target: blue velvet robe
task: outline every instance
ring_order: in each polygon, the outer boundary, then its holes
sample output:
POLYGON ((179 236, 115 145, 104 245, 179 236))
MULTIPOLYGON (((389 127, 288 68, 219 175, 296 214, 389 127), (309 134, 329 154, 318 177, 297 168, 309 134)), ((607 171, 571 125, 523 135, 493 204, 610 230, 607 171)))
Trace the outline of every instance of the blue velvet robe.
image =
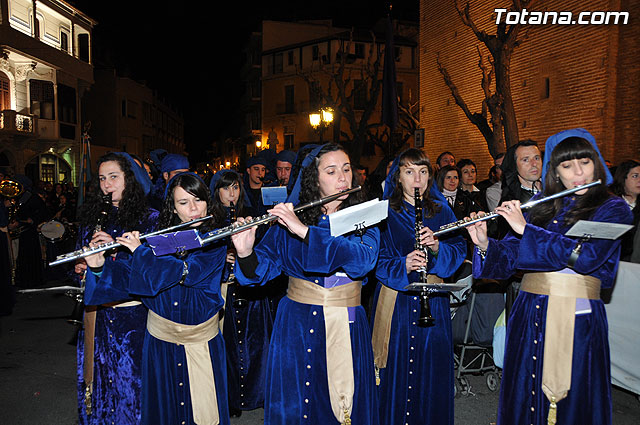
MULTIPOLYGON (((326 340, 323 307, 299 303, 285 297, 279 302, 269 350, 265 400, 265 425, 302 424, 338 424, 331 408, 326 373, 326 340)), ((345 273, 353 280, 362 279, 375 265, 378 253, 379 239, 379 229, 369 228, 361 238, 352 234, 333 238, 330 233, 328 216, 322 215, 317 226, 310 226, 306 242, 290 234, 280 225, 272 226, 254 249, 259 262, 254 277, 247 277, 240 267, 236 267, 236 278, 241 285, 264 284, 283 273, 287 275, 307 280, 324 287, 324 280, 339 271, 345 273)), ((355 320, 349 324, 353 359, 355 388, 351 418, 352 424, 378 425, 374 370, 369 326, 363 306, 357 306, 355 310, 355 320)))
MULTIPOLYGON (((141 415, 140 403, 142 349, 147 313, 145 306, 139 305, 131 307, 97 307, 95 332, 94 361, 94 377, 91 416, 86 416, 84 397, 83 369, 84 363, 84 330, 79 332, 77 342, 77 377, 79 425, 92 424, 99 425, 112 423, 119 424, 139 424, 141 415)), ((135 229, 121 229, 113 221, 117 210, 115 206, 110 214, 111 220, 102 228, 114 238, 121 235, 126 231, 135 230, 145 233, 155 230, 159 212, 150 208, 148 214, 135 229)), ((94 231, 94 228, 82 228, 80 232, 77 247, 87 246, 94 231)), ((118 262, 130 258, 128 250, 120 249, 116 257, 118 262)), ((130 301, 132 297, 126 295, 110 301, 130 301)), ((108 257, 107 262, 112 263, 114 258, 108 257)))
MULTIPOLYGON (((508 321, 503 376, 501 384, 498 423, 503 425, 518 424, 546 425, 549 403, 541 388, 547 303, 549 296, 533 294, 521 291, 514 304, 508 321)), ((558 403, 557 424, 604 425, 611 424, 612 409, 608 327, 604 305, 601 300, 589 300, 592 313, 576 315, 572 367, 571 388, 567 397, 558 403)), ((567 267, 569 257, 576 244, 576 239, 564 236, 569 227, 565 225, 563 218, 575 202, 575 197, 564 199, 563 209, 544 229, 528 223, 521 238, 511 233, 501 241, 491 239, 484 261, 476 252, 473 263, 473 273, 476 278, 507 279, 518 269, 526 271, 558 271, 567 267)), ((615 278, 620 254, 620 240, 593 239, 585 243, 573 270, 578 273, 595 277, 601 280, 601 288, 611 288, 615 278)), ((602 222, 631 223, 632 217, 628 207, 620 198, 611 197, 598 208, 590 220, 602 222)))
MULTIPOLYGON (((404 424, 453 424, 454 412, 454 378, 453 347, 448 293, 438 293, 430 296, 430 308, 436 324, 431 327, 418 327, 416 322, 420 315, 420 300, 416 293, 398 292, 392 319, 387 366, 380 370, 380 422, 385 425, 404 424)), ((376 277, 381 283, 400 292, 410 283, 420 281, 419 273, 415 272, 406 273, 406 256, 414 250, 415 236, 415 213, 412 205, 404 201, 402 212, 397 212, 390 208, 386 222, 382 226, 380 256, 376 270, 376 277)), ((466 243, 460 235, 451 234, 440 239, 439 250, 436 257, 429 253, 428 272, 445 279, 453 274, 465 259, 466 243)), ((457 221, 454 213, 446 203, 434 201, 443 208, 432 217, 423 219, 424 226, 436 231, 440 226, 457 221)), ((372 323, 375 319, 377 301, 381 288, 378 284, 373 304, 372 323)))
MULTIPOLYGON (((117 261, 106 266, 98 282, 93 274, 87 277, 86 296, 87 302, 104 303, 131 294, 139 297, 145 306, 157 314, 171 321, 188 325, 200 324, 214 316, 224 306, 220 291, 220 281, 226 255, 226 245, 213 246, 191 252, 183 259, 173 256, 156 257, 148 246, 142 245, 136 249, 130 261, 117 261), (179 284, 183 271, 183 260, 187 263, 189 272, 184 282, 179 284)), ((187 365, 184 346, 158 340, 145 331, 142 353, 142 424, 157 425, 194 424, 187 365)), ((223 336, 219 334, 208 343, 213 369, 221 425, 229 424, 229 412, 227 402, 226 360, 223 336)))
MULTIPOLYGON (((265 390, 265 381, 268 350, 273 324, 273 320, 269 288, 259 287, 254 288, 246 287, 241 287, 233 281, 228 287, 225 304, 225 316, 223 332, 227 357, 227 370, 229 403, 230 408, 241 410, 252 410, 264 406, 265 390), (244 300, 241 305, 233 305, 238 298, 244 300)), ((225 270, 222 278, 227 281, 231 271, 230 263, 225 263, 225 270)), ((263 226, 257 230, 264 233, 263 226)), ((250 211, 245 211, 249 215, 253 215, 250 211)))

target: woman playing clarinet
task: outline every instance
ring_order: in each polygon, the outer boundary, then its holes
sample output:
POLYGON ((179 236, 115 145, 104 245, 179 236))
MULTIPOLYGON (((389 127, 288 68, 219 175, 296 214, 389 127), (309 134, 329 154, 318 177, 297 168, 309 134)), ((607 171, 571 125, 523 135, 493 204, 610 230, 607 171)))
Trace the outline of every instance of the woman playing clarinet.
MULTIPOLYGON (((79 333, 77 345, 78 401, 80 424, 139 424, 140 418, 141 354, 146 318, 146 309, 128 294, 109 303, 85 308, 84 330, 79 333)), ((126 153, 108 153, 98 160, 98 178, 93 178, 90 193, 80 215, 82 219, 77 247, 96 245, 112 242, 126 230, 151 231, 155 229, 159 212, 147 207, 145 196, 151 186, 148 176, 126 153)), ((127 259, 131 255, 125 250, 120 249, 115 253, 110 252, 97 254, 110 263, 127 259)), ((87 265, 83 262, 76 264, 76 272, 84 273, 87 265)))
POLYGON ((600 288, 611 288, 616 274, 620 252, 620 240, 578 238, 566 236, 566 232, 580 219, 606 223, 631 223, 632 216, 625 201, 609 192, 607 185, 612 179, 592 135, 583 129, 572 129, 553 135, 546 142, 543 170, 543 188, 542 197, 599 180, 603 183, 577 192, 571 196, 537 204, 524 217, 518 201, 507 201, 495 210, 510 224, 511 232, 501 241, 488 238, 484 221, 467 228, 476 246, 473 262, 474 276, 501 279, 506 279, 517 270, 525 271, 519 294, 512 308, 508 323, 503 374, 498 414, 498 424, 612 424, 611 384, 607 321, 603 302, 599 298, 600 288))
POLYGON ((389 210, 386 222, 382 224, 380 255, 375 275, 381 283, 376 291, 372 316, 374 353, 376 366, 379 370, 380 424, 453 424, 454 375, 452 335, 448 293, 434 293, 428 298, 434 325, 426 327, 418 326, 421 308, 419 296, 402 290, 411 283, 421 281, 419 270, 427 268, 427 283, 437 283, 452 275, 464 260, 466 251, 464 239, 459 235, 440 239, 434 238, 432 230, 457 219, 448 205, 432 195, 432 167, 426 155, 419 149, 407 149, 395 160, 385 183, 385 197, 389 198, 389 210), (417 208, 424 210, 421 223, 416 222, 417 208), (427 252, 414 248, 417 239, 427 252))
MULTIPOLYGON (((351 193, 320 206, 308 209, 299 218, 294 214, 292 203, 278 204, 269 212, 279 218, 279 225, 271 226, 257 246, 253 246, 255 227, 232 236, 238 255, 236 278, 241 285, 264 284, 284 272, 289 278, 288 290, 278 307, 269 351, 265 400, 265 424, 276 425, 308 423, 313 424, 377 424, 377 404, 369 328, 364 310, 360 303, 360 291, 363 277, 374 267, 378 251, 379 233, 376 228, 368 228, 361 234, 350 233, 342 236, 331 237, 328 214, 360 202, 361 196, 351 193)), ((349 157, 340 145, 326 144, 315 149, 305 158, 301 172, 292 191, 291 202, 300 193, 300 203, 305 204, 351 188, 353 175, 349 157)))
MULTIPOLYGON (((98 255, 86 258, 92 272, 87 279, 87 302, 100 303, 130 295, 139 296, 148 309, 147 326, 144 338, 142 362, 142 423, 151 425, 196 424, 230 424, 227 402, 226 369, 224 341, 220 333, 219 312, 223 305, 220 284, 227 248, 223 242, 199 249, 173 255, 155 256, 151 246, 141 244, 138 232, 128 232, 116 240, 133 252, 130 261, 104 264, 98 255)), ((168 184, 158 226, 163 228, 205 217, 213 212, 208 188, 195 173, 186 172, 174 176, 168 184)), ((223 217, 214 216, 214 221, 194 224, 196 233, 203 235, 213 223, 222 223, 223 217)))
MULTIPOLYGON (((227 353, 229 405, 231 416, 240 416, 242 411, 257 409, 264 406, 265 378, 268 349, 273 323, 270 301, 264 287, 251 288, 239 286, 234 280, 235 250, 232 245, 228 250, 223 280, 223 297, 225 297, 225 317, 223 331, 227 353)), ((219 170, 212 179, 210 185, 214 208, 220 215, 227 218, 225 225, 231 224, 236 218, 254 215, 251 209, 246 207, 244 187, 240 175, 232 170, 219 170)), ((262 227, 258 232, 264 233, 262 227)))

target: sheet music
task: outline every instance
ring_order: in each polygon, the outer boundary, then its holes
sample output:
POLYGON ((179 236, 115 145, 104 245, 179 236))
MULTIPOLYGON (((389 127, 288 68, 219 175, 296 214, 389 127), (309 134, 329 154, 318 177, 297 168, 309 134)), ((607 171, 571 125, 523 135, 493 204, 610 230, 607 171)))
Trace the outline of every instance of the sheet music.
POLYGON ((587 237, 599 239, 609 239, 613 240, 617 239, 633 227, 634 226, 618 223, 610 223, 581 220, 576 223, 566 232, 565 236, 582 237, 587 237))
POLYGON ((378 223, 387 218, 388 210, 388 200, 381 201, 375 199, 336 212, 329 215, 331 232, 331 236, 338 236, 368 227, 378 223))
POLYGON ((261 188, 261 193, 263 205, 270 206, 285 202, 287 197, 287 190, 286 186, 280 186, 276 187, 265 187, 261 188))

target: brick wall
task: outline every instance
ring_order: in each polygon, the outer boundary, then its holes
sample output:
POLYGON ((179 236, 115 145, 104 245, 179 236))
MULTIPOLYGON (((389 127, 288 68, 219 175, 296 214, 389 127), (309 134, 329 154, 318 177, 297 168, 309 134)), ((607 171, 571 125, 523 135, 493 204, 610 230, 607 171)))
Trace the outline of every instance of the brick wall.
MULTIPOLYGON (((586 128, 595 136, 605 157, 615 163, 638 155, 640 143, 640 58, 638 47, 640 26, 636 23, 640 12, 639 0, 599 1, 538 1, 532 10, 543 11, 573 11, 575 16, 582 11, 630 11, 628 25, 525 25, 526 38, 514 52, 511 63, 511 83, 520 139, 529 138, 538 141, 542 148, 547 137, 559 131, 577 127, 586 128), (549 97, 545 97, 547 81, 549 97)), ((457 159, 472 157, 478 166, 479 179, 483 179, 492 163, 486 143, 478 130, 468 120, 455 102, 436 65, 437 53, 472 112, 480 112, 483 95, 480 85, 481 72, 478 66, 478 45, 486 58, 488 51, 475 37, 469 28, 462 24, 451 0, 420 0, 420 80, 421 126, 425 128, 426 150, 432 159, 445 150, 452 151, 457 159)), ((494 8, 509 6, 507 1, 470 1, 471 15, 478 27, 490 34, 496 33, 494 8)))

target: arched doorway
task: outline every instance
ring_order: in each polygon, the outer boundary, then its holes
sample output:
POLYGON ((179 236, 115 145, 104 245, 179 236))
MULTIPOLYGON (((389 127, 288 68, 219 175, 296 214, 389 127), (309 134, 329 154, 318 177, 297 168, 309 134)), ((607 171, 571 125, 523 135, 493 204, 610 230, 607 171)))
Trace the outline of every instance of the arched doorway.
POLYGON ((35 156, 25 167, 25 174, 33 181, 34 185, 41 180, 51 184, 67 182, 72 180, 72 169, 68 162, 62 158, 50 153, 46 153, 35 156))

